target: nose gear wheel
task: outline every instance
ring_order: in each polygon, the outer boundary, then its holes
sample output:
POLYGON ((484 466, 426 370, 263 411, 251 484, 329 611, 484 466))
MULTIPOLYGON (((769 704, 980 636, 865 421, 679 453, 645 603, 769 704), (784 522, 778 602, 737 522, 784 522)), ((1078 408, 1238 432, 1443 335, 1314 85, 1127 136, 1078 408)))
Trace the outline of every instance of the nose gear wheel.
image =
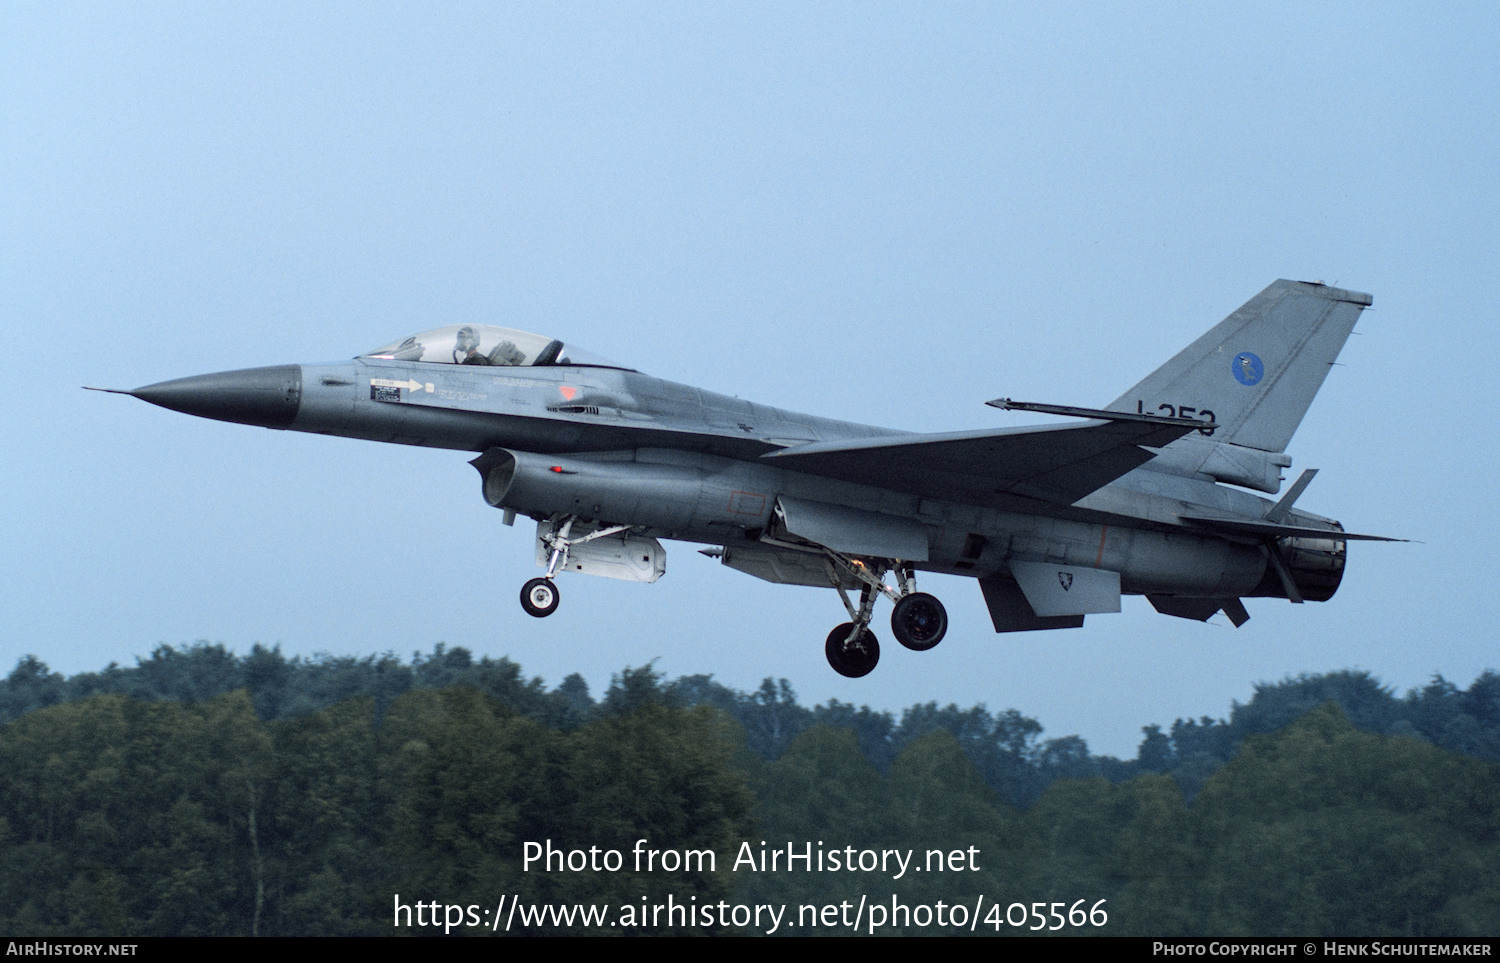
POLYGON ((554 582, 547 578, 534 578, 525 583, 520 594, 521 605, 526 613, 534 617, 541 618, 552 614, 558 607, 560 600, 559 592, 554 582))

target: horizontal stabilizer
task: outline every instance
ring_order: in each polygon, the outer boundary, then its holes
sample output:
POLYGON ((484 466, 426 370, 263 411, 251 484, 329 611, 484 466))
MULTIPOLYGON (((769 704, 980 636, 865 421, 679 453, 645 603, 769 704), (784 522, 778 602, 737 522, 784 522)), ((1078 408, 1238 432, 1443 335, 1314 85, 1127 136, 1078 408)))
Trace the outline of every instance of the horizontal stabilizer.
POLYGON ((1346 532, 1341 529, 1331 529, 1287 524, 1263 520, 1199 515, 1178 515, 1179 519, 1192 526, 1207 529, 1218 533, 1251 537, 1285 537, 1402 542, 1409 540, 1390 537, 1346 532))

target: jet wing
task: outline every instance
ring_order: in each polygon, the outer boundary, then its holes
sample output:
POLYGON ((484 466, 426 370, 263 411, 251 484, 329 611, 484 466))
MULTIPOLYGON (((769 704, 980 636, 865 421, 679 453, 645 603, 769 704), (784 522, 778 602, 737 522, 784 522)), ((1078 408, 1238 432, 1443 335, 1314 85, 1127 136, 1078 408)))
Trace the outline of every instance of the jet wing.
POLYGON ((788 469, 852 482, 876 484, 918 495, 992 505, 1014 495, 1069 505, 1155 457, 1145 447, 1162 447, 1206 423, 1132 415, 1116 420, 1095 419, 1081 424, 911 435, 807 444, 765 454, 761 458, 788 469))

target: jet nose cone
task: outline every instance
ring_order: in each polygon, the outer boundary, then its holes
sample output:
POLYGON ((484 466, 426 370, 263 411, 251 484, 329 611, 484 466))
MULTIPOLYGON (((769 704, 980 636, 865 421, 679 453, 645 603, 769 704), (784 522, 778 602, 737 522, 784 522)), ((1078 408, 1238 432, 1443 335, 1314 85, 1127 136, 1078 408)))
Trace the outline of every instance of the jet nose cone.
POLYGON ((200 417, 272 428, 288 428, 297 416, 302 392, 302 373, 300 365, 280 365, 208 374, 165 381, 136 389, 128 394, 158 406, 200 417))

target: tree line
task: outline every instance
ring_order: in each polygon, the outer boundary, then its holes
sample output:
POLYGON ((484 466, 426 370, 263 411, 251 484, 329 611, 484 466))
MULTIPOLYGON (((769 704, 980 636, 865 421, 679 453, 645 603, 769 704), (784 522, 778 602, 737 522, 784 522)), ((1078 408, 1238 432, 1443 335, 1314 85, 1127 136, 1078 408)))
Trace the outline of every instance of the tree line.
MULTIPOLYGON (((1493 673, 1461 691, 1439 680, 1400 699, 1359 672, 1268 683, 1228 718, 1148 728, 1135 761, 1091 756, 1079 740, 1042 740, 1040 725, 1015 713, 916 705, 899 716, 836 703, 802 708, 785 682, 738 694, 702 677, 667 681, 648 667, 622 671, 597 701, 577 676, 550 690, 512 664, 441 647, 413 659, 288 659, 262 648, 242 660, 215 646, 159 650, 135 668, 64 678, 25 659, 0 688, 7 723, 0 730, 0 929, 24 935, 266 934, 425 934, 435 930, 392 923, 397 894, 489 908, 504 894, 532 901, 637 905, 665 899, 823 905, 867 898, 994 905, 1106 900, 1107 934, 1424 935, 1494 932, 1500 919, 1500 765, 1438 747, 1439 737, 1493 746, 1493 673), (937 874, 738 872, 729 869, 740 846, 808 844, 887 850, 973 849, 979 869, 937 874), (640 838, 663 850, 717 853, 715 866, 645 872, 536 872, 521 866, 525 842, 629 852, 640 838)), ((651 933, 683 927, 669 923, 616 930, 651 933)), ((978 932, 1017 932, 1000 921, 978 932)))
POLYGON ((1078 735, 1044 739, 1042 723, 1017 711, 930 703, 912 705, 898 714, 834 700, 810 707, 801 705, 788 681, 768 678, 753 692, 740 692, 701 674, 665 681, 649 671, 626 669, 600 700, 593 697, 583 677, 573 673, 552 689, 508 658, 475 658, 467 649, 439 644, 404 661, 395 655, 284 657, 279 648, 256 645, 243 658, 214 643, 178 647, 161 645, 131 668, 112 664, 102 671, 63 676, 32 655, 22 658, 0 685, 0 725, 34 710, 105 693, 150 701, 194 702, 245 689, 257 718, 264 722, 304 717, 355 697, 371 698, 376 725, 394 700, 413 690, 467 686, 489 695, 509 710, 547 727, 570 731, 592 719, 618 713, 642 678, 651 677, 656 697, 679 706, 707 705, 722 711, 743 729, 746 749, 766 759, 779 759, 799 734, 820 725, 852 729, 865 759, 884 773, 903 748, 930 732, 948 731, 987 784, 1011 805, 1030 807, 1054 780, 1099 777, 1118 783, 1149 772, 1171 775, 1192 800, 1208 776, 1234 757, 1248 737, 1277 731, 1326 702, 1336 702, 1357 729, 1374 734, 1410 736, 1476 759, 1500 762, 1500 673, 1485 671, 1464 690, 1440 676, 1400 697, 1367 672, 1348 670, 1259 683, 1249 703, 1234 703, 1226 718, 1176 719, 1170 726, 1146 725, 1135 759, 1093 754, 1078 735))

